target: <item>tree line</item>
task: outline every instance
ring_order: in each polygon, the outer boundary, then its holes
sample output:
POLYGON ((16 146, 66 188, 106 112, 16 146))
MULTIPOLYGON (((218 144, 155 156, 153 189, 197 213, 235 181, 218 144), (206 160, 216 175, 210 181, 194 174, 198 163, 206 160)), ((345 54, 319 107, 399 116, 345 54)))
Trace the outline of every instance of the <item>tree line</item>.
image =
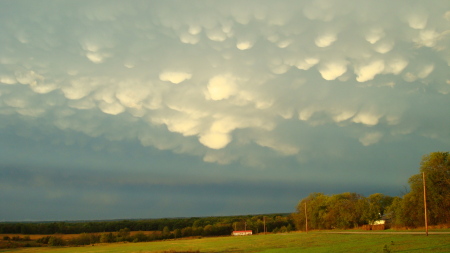
POLYGON ((294 228, 294 223, 291 214, 267 214, 265 215, 227 216, 217 217, 170 218, 145 220, 128 220, 106 221, 66 222, 6 222, 0 223, 0 234, 75 234, 88 233, 117 232, 123 229, 128 229, 131 231, 170 231, 170 236, 176 236, 180 232, 182 236, 202 236, 229 235, 234 229, 241 230, 247 229, 252 230, 256 233, 264 232, 264 223, 267 232, 272 232, 283 231, 294 228))
POLYGON ((0 248, 30 247, 51 246, 75 246, 102 243, 127 242, 144 242, 169 239, 175 239, 185 237, 202 237, 230 235, 233 230, 251 230, 255 233, 272 232, 270 233, 287 232, 294 230, 294 221, 291 214, 269 214, 265 215, 257 215, 214 217, 184 218, 172 218, 148 220, 133 220, 74 222, 45 222, 35 223, 31 222, 23 223, 0 223, 0 234, 22 234, 26 236, 4 236, 2 241, 0 241, 0 248), (36 240, 31 240, 27 234, 44 234, 48 235, 36 240), (63 239, 62 234, 77 234, 67 239, 63 239))
POLYGON ((402 197, 393 197, 378 193, 372 194, 368 198, 356 193, 344 193, 333 195, 326 195, 322 193, 312 193, 307 197, 301 200, 297 206, 297 212, 293 214, 297 230, 305 230, 307 221, 309 229, 331 229, 335 228, 344 229, 355 228, 367 224, 371 224, 382 217, 388 219, 393 227, 417 227, 424 226, 425 221, 424 210, 424 200, 423 173, 425 173, 425 178, 427 198, 428 225, 450 225, 450 156, 449 152, 433 152, 422 157, 419 170, 421 172, 410 177, 408 181, 411 190, 402 197))

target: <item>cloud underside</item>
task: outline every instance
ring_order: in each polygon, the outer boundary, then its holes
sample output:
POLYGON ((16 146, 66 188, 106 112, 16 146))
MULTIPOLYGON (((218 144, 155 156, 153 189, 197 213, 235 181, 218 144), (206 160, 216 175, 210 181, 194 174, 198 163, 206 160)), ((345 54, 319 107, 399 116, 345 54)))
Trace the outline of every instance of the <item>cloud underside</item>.
POLYGON ((50 2, 45 3, 62 10, 54 13, 51 8, 36 8, 36 3, 18 7, 1 17, 0 96, 0 116, 5 126, 8 119, 34 124, 40 129, 53 127, 66 132, 74 131, 92 137, 103 137, 111 141, 138 140, 143 145, 202 157, 205 162, 226 163, 238 160, 257 166, 261 165, 252 150, 269 150, 272 155, 302 157, 302 152, 311 152, 309 143, 317 141, 308 136, 320 125, 344 133, 346 140, 366 147, 394 139, 415 136, 436 139, 448 144, 449 112, 444 112, 437 120, 443 128, 432 128, 427 122, 433 113, 449 107, 450 77, 450 5, 444 1, 398 1, 394 4, 406 8, 392 8, 390 1, 371 1, 363 3, 358 1, 304 1, 295 4, 281 1, 213 3, 138 3, 118 2, 107 4, 80 1, 67 9, 66 3, 50 2))

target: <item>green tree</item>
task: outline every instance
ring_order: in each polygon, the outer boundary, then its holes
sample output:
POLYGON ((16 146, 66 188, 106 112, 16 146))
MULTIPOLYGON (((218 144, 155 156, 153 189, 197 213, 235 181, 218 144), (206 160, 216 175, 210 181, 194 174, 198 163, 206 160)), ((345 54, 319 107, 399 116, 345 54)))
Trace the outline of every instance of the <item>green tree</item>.
POLYGON ((48 245, 51 246, 63 246, 65 245, 65 241, 62 238, 54 236, 51 236, 48 241, 48 245))
POLYGON ((403 199, 399 197, 393 197, 393 199, 391 205, 387 207, 386 211, 385 212, 387 216, 387 218, 391 220, 391 226, 396 227, 400 227, 404 226, 404 218, 403 214, 402 205, 403 199))
POLYGON ((354 227, 361 225, 361 218, 364 210, 361 208, 359 208, 359 205, 362 201, 363 197, 356 193, 348 193, 343 193, 334 195, 329 199, 328 203, 329 209, 326 215, 325 219, 327 224, 333 228, 337 228, 346 229, 354 227))
POLYGON ((116 237, 113 233, 109 232, 110 233, 102 233, 100 238, 100 242, 105 243, 111 243, 116 241, 116 237))
POLYGON ((162 236, 165 238, 169 238, 170 236, 170 230, 168 226, 165 226, 162 231, 162 236))
POLYGON ((424 225, 423 184, 423 180, 422 173, 425 173, 427 200, 427 211, 429 215, 429 225, 446 224, 450 223, 450 156, 449 152, 433 152, 424 156, 423 155, 420 165, 420 174, 417 174, 410 177, 409 182, 411 191, 404 196, 403 210, 406 226, 420 226, 424 225))
POLYGON ((181 229, 175 229, 174 232, 174 236, 175 238, 179 238, 183 236, 182 235, 181 229))
POLYGON ((308 229, 326 229, 331 228, 331 225, 326 223, 326 216, 329 208, 328 201, 330 197, 321 193, 311 193, 308 197, 300 201, 297 207, 297 213, 294 215, 295 225, 298 230, 305 230, 306 226, 305 209, 305 203, 306 205, 306 210, 308 222, 308 229))
POLYGON ((371 195, 367 198, 367 205, 364 209, 364 213, 363 216, 365 221, 370 224, 377 220, 379 220, 385 213, 387 208, 391 205, 394 198, 380 193, 376 193, 371 195))

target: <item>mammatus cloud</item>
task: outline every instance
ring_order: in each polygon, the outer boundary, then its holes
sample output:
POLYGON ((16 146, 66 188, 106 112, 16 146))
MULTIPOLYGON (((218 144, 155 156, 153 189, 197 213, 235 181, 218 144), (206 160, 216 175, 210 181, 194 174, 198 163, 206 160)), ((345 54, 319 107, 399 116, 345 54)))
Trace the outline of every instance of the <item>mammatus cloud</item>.
MULTIPOLYGON (((176 3, 117 2, 110 4, 81 1, 66 9, 64 3, 47 2, 61 11, 55 12, 48 8, 36 8, 34 3, 24 6, 9 6, 13 11, 1 16, 0 97, 0 115, 5 120, 19 114, 23 120, 33 119, 34 124, 53 126, 65 131, 75 131, 91 136, 103 136, 111 140, 139 140, 143 145, 203 157, 204 161, 222 163, 249 159, 250 147, 270 149, 273 156, 295 156, 308 151, 309 141, 299 137, 298 132, 305 131, 304 124, 311 126, 328 126, 342 129, 351 141, 355 141, 364 147, 377 144, 395 136, 430 136, 426 121, 415 114, 417 97, 425 99, 430 112, 443 110, 431 102, 436 98, 445 101, 449 93, 450 35, 450 5, 444 1, 398 1, 394 4, 389 1, 311 1, 297 2, 232 1, 228 3, 176 3)), ((433 137, 449 143, 444 131, 434 133, 433 137)), ((444 119, 443 126, 448 126, 450 122, 444 119)))

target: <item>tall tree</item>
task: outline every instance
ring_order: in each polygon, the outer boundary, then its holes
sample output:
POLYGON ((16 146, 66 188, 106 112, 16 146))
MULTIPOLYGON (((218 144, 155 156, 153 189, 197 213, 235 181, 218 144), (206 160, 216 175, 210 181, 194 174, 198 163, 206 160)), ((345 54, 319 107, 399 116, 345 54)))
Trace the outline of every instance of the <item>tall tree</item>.
POLYGON ((394 198, 380 193, 376 193, 371 195, 367 198, 367 205, 369 206, 366 206, 365 211, 363 215, 364 219, 370 224, 377 220, 379 220, 384 214, 387 208, 391 205, 394 198))
POLYGON ((424 225, 423 183, 422 173, 425 173, 425 181, 427 189, 427 204, 429 223, 431 225, 442 224, 446 224, 450 223, 450 156, 449 152, 434 152, 427 155, 423 156, 420 166, 420 174, 417 174, 410 177, 409 182, 411 191, 404 196, 402 206, 405 223, 406 226, 420 226, 424 225))

